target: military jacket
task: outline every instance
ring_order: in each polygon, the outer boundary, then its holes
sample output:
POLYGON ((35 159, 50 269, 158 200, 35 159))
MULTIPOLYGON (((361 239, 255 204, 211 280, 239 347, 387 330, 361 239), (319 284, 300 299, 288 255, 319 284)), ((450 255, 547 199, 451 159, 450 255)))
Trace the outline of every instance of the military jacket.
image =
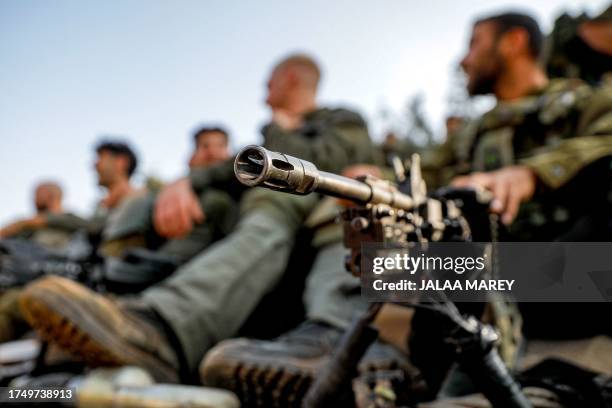
MULTIPOLYGON (((434 151, 425 154, 424 163, 429 170, 436 169, 437 179, 434 184, 445 185, 455 176, 479 171, 484 172, 496 170, 509 165, 522 164, 531 168, 539 178, 539 189, 534 200, 522 206, 517 220, 512 228, 523 239, 535 238, 530 232, 526 235, 520 233, 539 227, 556 223, 571 223, 568 197, 549 193, 561 191, 589 164, 612 155, 612 93, 610 88, 604 87, 594 89, 579 80, 553 79, 546 88, 518 100, 498 103, 494 108, 476 120, 468 123, 463 130, 434 151)), ((604 171, 610 173, 611 168, 603 166, 604 171)), ((569 197, 570 201, 578 197, 569 197)))

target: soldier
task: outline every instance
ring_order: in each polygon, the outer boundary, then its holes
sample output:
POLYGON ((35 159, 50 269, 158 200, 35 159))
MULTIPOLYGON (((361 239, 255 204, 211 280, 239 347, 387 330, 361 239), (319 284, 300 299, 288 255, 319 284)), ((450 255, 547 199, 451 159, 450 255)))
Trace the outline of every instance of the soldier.
POLYGON ((595 18, 589 18, 585 13, 574 18, 566 13, 557 18, 553 29, 548 38, 544 55, 547 72, 551 78, 559 77, 572 78, 580 78, 593 85, 597 85, 604 81, 609 81, 612 74, 612 5, 595 18))
MULTIPOLYGON (((475 186, 489 189, 495 197, 491 209, 500 215, 508 230, 507 240, 545 241, 554 240, 594 241, 610 239, 610 169, 612 153, 612 96, 608 88, 593 89, 578 80, 549 80, 536 63, 542 38, 536 24, 528 15, 502 14, 478 20, 474 25, 469 51, 461 63, 469 78, 468 88, 471 95, 493 93, 498 101, 496 106, 476 121, 468 125, 454 143, 449 143, 439 152, 449 175, 467 173, 452 180, 454 186, 475 186), (598 183, 587 187, 584 181, 597 178, 598 183)), ((582 319, 568 320, 570 315, 588 315, 606 310, 607 305, 594 305, 590 309, 584 305, 535 304, 521 306, 528 340, 540 337, 552 338, 583 337, 610 332, 609 323, 582 319)), ((481 396, 453 401, 440 401, 440 406, 488 406, 481 396)), ((534 406, 548 406, 555 397, 545 390, 528 393, 534 406)), ((580 355, 566 357, 585 364, 580 355)), ((591 361, 591 366, 601 370, 601 365, 591 361)))
MULTIPOLYGON (((65 250, 74 231, 71 229, 40 228, 36 230, 31 228, 34 223, 31 218, 26 220, 18 221, 0 229, 0 238, 26 238, 45 247, 58 250, 65 250)), ((48 181, 37 184, 34 193, 34 205, 38 216, 44 217, 45 214, 63 214, 64 210, 62 205, 63 191, 58 183, 52 181, 48 181)))
MULTIPOLYGON (((173 268, 185 262, 202 251, 213 242, 220 239, 229 233, 235 224, 237 216, 237 202, 225 192, 210 187, 200 195, 199 201, 208 218, 195 226, 188 236, 172 239, 167 241, 156 235, 151 220, 156 193, 152 191, 145 194, 136 194, 128 199, 107 217, 102 233, 101 252, 106 254, 104 269, 104 281, 106 289, 112 292, 122 293, 139 291, 171 272, 173 268), (151 251, 130 252, 128 261, 124 259, 125 251, 131 248, 147 246, 151 251)), ((229 146, 229 135, 223 128, 216 126, 202 126, 193 134, 194 148, 188 163, 190 168, 206 167, 225 161, 230 157, 229 146)), ((17 299, 20 289, 14 289, 0 296, 0 342, 14 340, 29 329, 17 307, 17 299)), ((100 172, 99 183, 108 186, 109 172, 102 169, 110 167, 101 163, 102 157, 95 166, 100 172)), ((50 209, 58 209, 54 202, 50 209)), ((61 211, 50 211, 57 214, 61 211)), ((88 221, 82 220, 83 225, 88 221)))
MULTIPOLYGON (((171 239, 159 249, 160 253, 176 257, 181 264, 205 249, 213 242, 218 240, 229 234, 236 224, 238 213, 236 198, 221 189, 210 187, 201 192, 199 196, 199 202, 204 220, 201 224, 195 226, 187 236, 171 239)), ((202 127, 194 133, 195 149, 189 161, 190 170, 202 169, 217 165, 227 161, 231 158, 229 147, 229 135, 222 127, 202 127)))
MULTIPOLYGON (((593 226, 588 231, 590 238, 609 237, 608 223, 610 211, 608 198, 610 170, 612 123, 612 96, 604 90, 594 90, 578 80, 549 80, 537 63, 543 39, 537 23, 529 15, 506 13, 480 19, 475 23, 468 53, 462 63, 469 79, 468 89, 472 95, 493 93, 499 102, 495 108, 467 126, 426 159, 435 161, 436 169, 445 168, 442 185, 451 181, 458 186, 477 185, 491 190, 495 197, 491 210, 499 214, 514 240, 551 240, 573 232, 579 223, 593 226), (592 175, 594 170, 603 188, 591 188, 588 194, 575 195, 577 185, 586 186, 578 179, 592 175), (595 217, 600 223, 581 223, 584 214, 595 217)), ((258 379, 256 390, 272 395, 282 394, 280 388, 291 372, 291 384, 305 384, 322 366, 334 345, 329 336, 321 336, 318 343, 309 335, 280 337, 274 342, 241 339, 227 341, 212 350, 203 363, 202 374, 207 385, 216 385, 232 388, 245 386, 232 380, 231 373, 248 372, 258 379)), ((359 310, 359 281, 333 277, 342 272, 342 267, 329 264, 320 269, 314 268, 309 277, 310 283, 319 281, 319 291, 312 291, 319 309, 326 308, 335 312, 337 327, 346 326, 347 310, 359 310)), ((411 356, 420 367, 437 364, 442 354, 418 353, 411 349, 411 356)), ((496 321, 509 320, 505 315, 513 312, 495 305, 492 312, 496 321)), ((507 344, 501 351, 508 361, 516 354, 516 344, 507 344)), ((435 391, 442 379, 429 377, 430 385, 435 391)), ((504 333, 501 338, 515 339, 516 332, 504 333)), ((435 343, 430 337, 423 342, 435 343)), ((558 319, 566 319, 568 315, 560 315, 558 319)), ((516 326, 504 325, 515 331, 516 326)))
MULTIPOLYGON (((36 236, 39 232, 54 231, 66 231, 72 233, 79 231, 85 231, 95 240, 99 240, 111 213, 118 211, 129 203, 136 195, 136 189, 132 186, 130 179, 137 166, 137 159, 135 154, 129 146, 123 142, 107 140, 99 143, 95 149, 97 156, 94 166, 98 177, 98 184, 106 189, 107 194, 99 203, 93 216, 87 219, 82 218, 70 213, 58 211, 57 204, 53 207, 56 211, 48 211, 38 214, 34 217, 17 223, 10 227, 13 231, 20 230, 32 230, 36 236)), ((0 297, 0 342, 14 340, 26 332, 28 328, 19 310, 17 302, 21 289, 16 288, 3 293, 0 297)))
POLYGON ((45 229, 50 229, 74 232, 80 230, 84 230, 91 234, 101 234, 109 213, 120 206, 126 198, 133 196, 136 191, 129 181, 137 166, 137 158, 132 149, 125 143, 110 140, 99 143, 95 149, 97 156, 95 163, 95 168, 98 178, 98 184, 106 189, 107 194, 98 204, 93 216, 86 220, 73 214, 57 211, 40 212, 34 217, 20 221, 0 231, 0 236, 9 237, 24 231, 36 232, 45 229))
POLYGON ((195 145, 194 151, 189 161, 189 167, 192 169, 199 168, 203 168, 219 164, 230 159, 231 155, 229 145, 229 134, 224 128, 217 126, 202 126, 193 134, 195 145))
MULTIPOLYGON (((46 278, 28 287, 21 298, 22 309, 31 324, 46 338, 64 346, 93 364, 130 364, 143 366, 159 379, 176 382, 179 368, 190 374, 194 373, 205 352, 218 341, 234 335, 264 295, 273 288, 283 273, 296 231, 318 201, 314 196, 300 197, 256 189, 246 193, 241 200, 241 218, 231 234, 185 264, 168 279, 143 292, 137 299, 120 303, 92 293, 80 285, 58 278, 46 278)), ((364 122, 358 114, 342 109, 330 109, 317 107, 316 97, 320 74, 319 66, 308 56, 294 55, 286 58, 275 67, 268 82, 268 96, 266 101, 272 112, 271 122, 263 128, 264 147, 309 159, 325 170, 338 171, 351 163, 372 161, 372 145, 364 122)), ((226 187, 235 180, 232 161, 220 165, 192 170, 190 176, 168 186, 161 192, 156 204, 154 220, 156 230, 168 237, 181 236, 189 232, 203 214, 195 195, 216 184, 226 187)))
MULTIPOLYGON (((129 248, 131 243, 141 240, 143 246, 155 253, 156 258, 163 257, 175 264, 182 264, 208 247, 211 243, 220 239, 227 235, 235 225, 237 216, 237 199, 219 188, 208 188, 198 196, 199 206, 203 212, 202 217, 195 220, 193 229, 185 236, 168 239, 157 232, 153 224, 153 210, 159 191, 159 186, 132 200, 110 219, 105 228, 103 246, 117 248, 111 252, 121 255, 121 248, 129 248)), ((193 170, 213 166, 226 161, 231 157, 229 149, 229 135, 226 130, 218 126, 202 126, 196 130, 193 136, 194 147, 188 163, 189 169, 193 170)))

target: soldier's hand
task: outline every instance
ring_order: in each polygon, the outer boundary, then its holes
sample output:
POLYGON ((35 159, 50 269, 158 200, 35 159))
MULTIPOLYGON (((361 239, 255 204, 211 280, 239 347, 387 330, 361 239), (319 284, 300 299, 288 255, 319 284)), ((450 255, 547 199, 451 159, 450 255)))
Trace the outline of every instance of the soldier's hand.
POLYGON ((193 191, 189 179, 185 178, 168 185, 162 189, 156 201, 154 211, 154 226, 158 234, 167 238, 173 238, 185 236, 191 231, 195 223, 201 223, 204 219, 204 214, 197 197, 193 191))
POLYGON ((513 221, 517 214, 521 203, 529 200, 533 197, 536 187, 536 176, 534 172, 526 166, 517 165, 515 166, 510 166, 491 172, 478 172, 465 176, 455 178, 451 183, 454 187, 476 187, 484 188, 491 191, 494 197, 491 203, 491 210, 497 213, 501 214, 503 223, 507 225, 513 221))
POLYGON ((367 176, 373 176, 377 178, 382 178, 382 173, 380 167, 374 165, 368 164, 357 164, 346 167, 342 172, 342 175, 346 177, 356 179, 360 177, 367 176))
POLYGON ((34 230, 45 227, 47 223, 47 218, 43 215, 35 215, 34 217, 27 219, 18 221, 8 225, 3 228, 0 228, 0 239, 9 238, 14 236, 24 231, 30 230, 34 230))

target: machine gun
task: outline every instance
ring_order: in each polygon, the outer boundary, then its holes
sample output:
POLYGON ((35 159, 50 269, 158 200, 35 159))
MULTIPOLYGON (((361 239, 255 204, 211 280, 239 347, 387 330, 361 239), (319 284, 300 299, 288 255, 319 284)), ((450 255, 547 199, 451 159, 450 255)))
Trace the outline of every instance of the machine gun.
MULTIPOLYGON (((262 186, 273 190, 300 195, 319 193, 355 202, 357 206, 346 208, 341 215, 344 228, 344 244, 350 251, 345 268, 357 277, 361 275, 362 243, 370 242, 406 245, 412 242, 423 243, 431 242, 483 240, 472 227, 479 224, 481 229, 490 199, 484 191, 447 189, 428 195, 420 170, 419 155, 413 155, 408 178, 400 161, 394 160, 394 166, 399 185, 369 176, 357 180, 318 170, 313 163, 257 146, 247 146, 238 153, 234 165, 234 171, 239 181, 248 186, 262 186)), ((496 330, 472 316, 462 314, 454 303, 441 299, 403 305, 433 312, 444 321, 443 340, 452 347, 455 359, 479 389, 495 407, 522 408, 531 406, 500 357, 495 347, 499 337, 496 330)), ((340 342, 331 360, 317 377, 307 394, 303 405, 307 407, 337 406, 351 389, 351 381, 357 372, 357 364, 368 348, 377 339, 377 332, 371 325, 383 303, 371 303, 367 312, 355 321, 340 342)))

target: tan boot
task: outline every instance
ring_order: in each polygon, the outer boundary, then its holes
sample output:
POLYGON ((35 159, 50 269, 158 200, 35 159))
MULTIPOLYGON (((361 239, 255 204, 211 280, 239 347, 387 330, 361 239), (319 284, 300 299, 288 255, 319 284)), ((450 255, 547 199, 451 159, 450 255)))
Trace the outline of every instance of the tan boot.
POLYGON ((38 280, 26 286, 19 300, 21 309, 26 319, 42 338, 56 344, 82 359, 91 366, 108 366, 131 365, 140 366, 152 374, 159 382, 178 382, 178 365, 176 352, 170 346, 161 324, 155 325, 155 319, 145 318, 141 312, 136 312, 114 300, 98 294, 75 282, 61 277, 50 276, 38 280))

